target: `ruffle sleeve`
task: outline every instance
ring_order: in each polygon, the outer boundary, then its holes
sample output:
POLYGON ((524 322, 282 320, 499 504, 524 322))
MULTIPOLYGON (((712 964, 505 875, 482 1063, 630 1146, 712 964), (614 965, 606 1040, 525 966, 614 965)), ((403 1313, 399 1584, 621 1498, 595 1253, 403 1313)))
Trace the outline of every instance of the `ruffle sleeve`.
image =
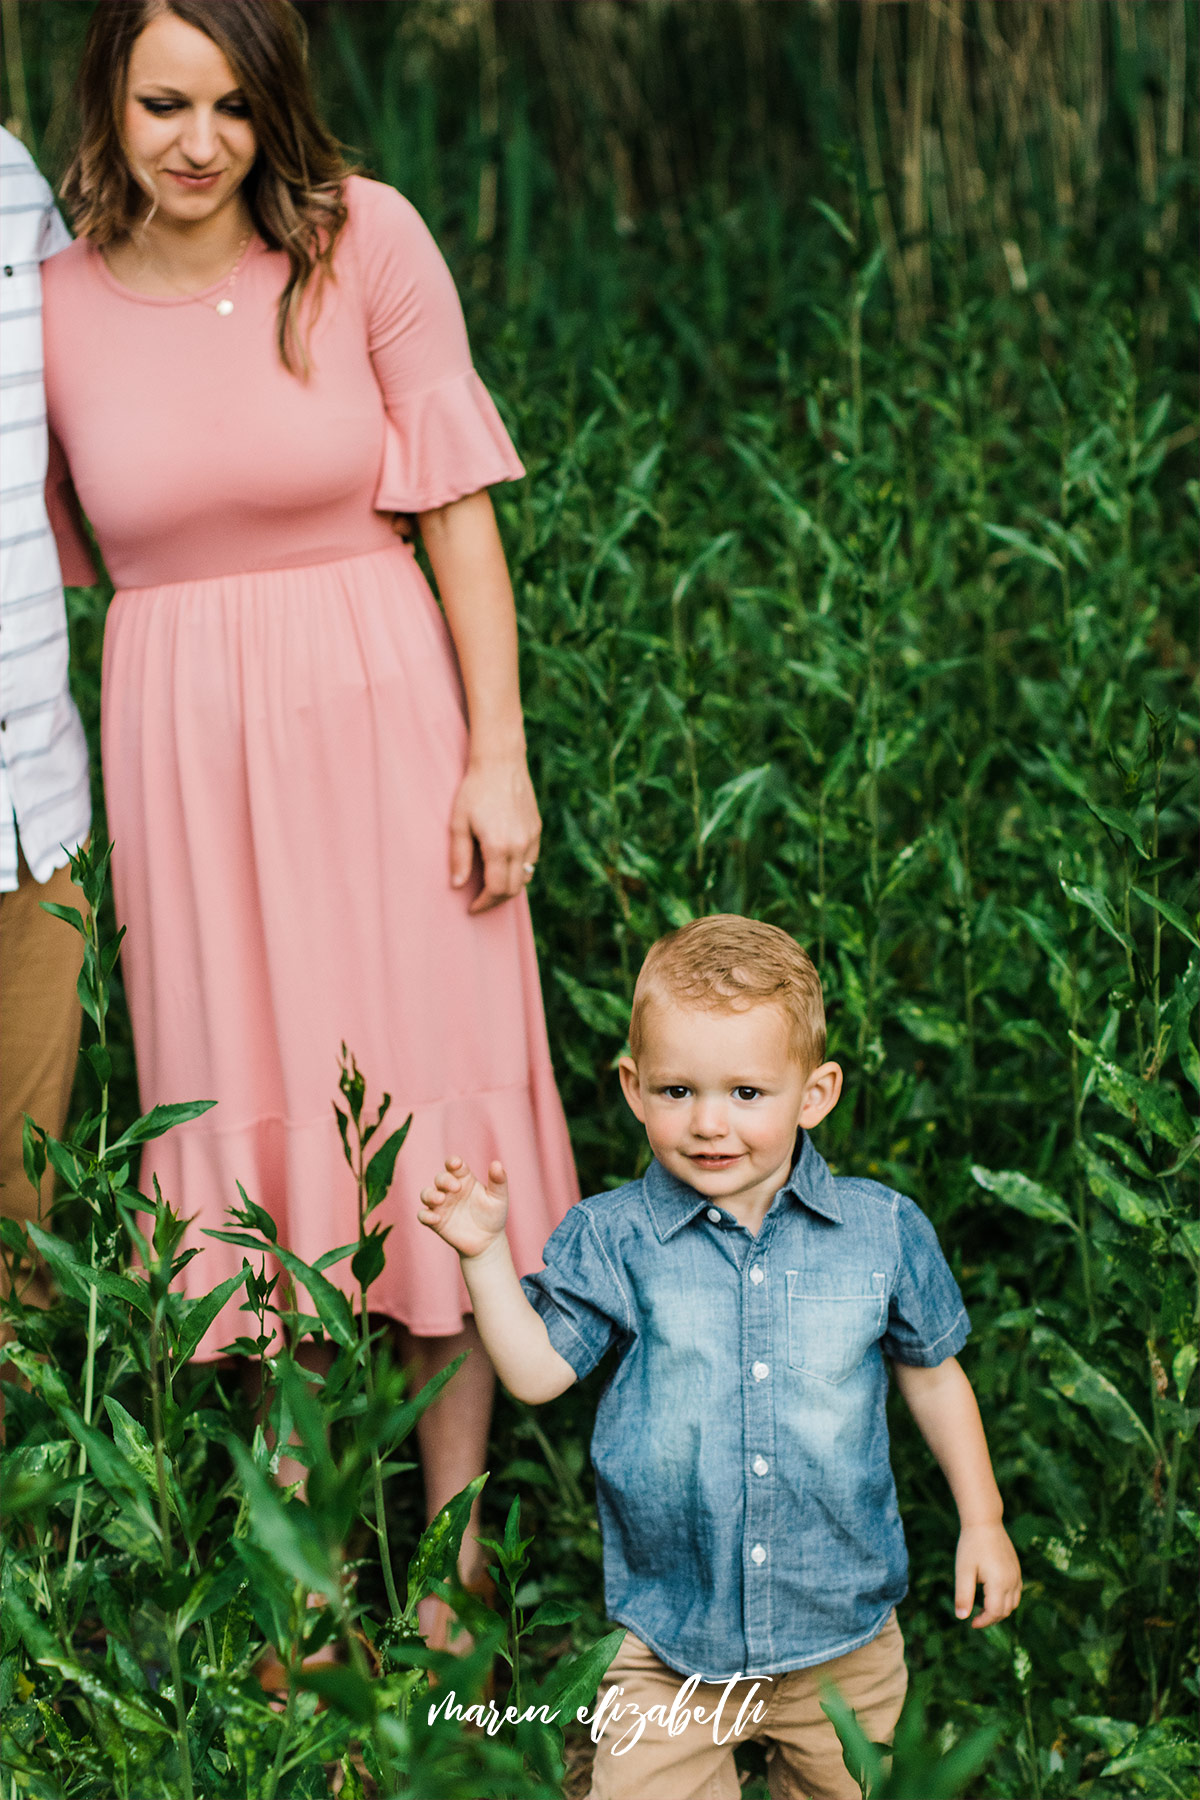
POLYGON ((380 511, 410 513, 427 512, 501 481, 519 479, 525 472, 488 391, 473 368, 388 407, 383 458, 374 507, 380 511))
POLYGON ((446 504, 494 483, 523 476, 523 468, 490 395, 474 369, 462 309, 452 277, 432 235, 411 203, 387 185, 352 175, 345 183, 350 229, 362 280, 369 352, 385 405, 387 428, 375 506, 380 511, 421 512, 446 504))

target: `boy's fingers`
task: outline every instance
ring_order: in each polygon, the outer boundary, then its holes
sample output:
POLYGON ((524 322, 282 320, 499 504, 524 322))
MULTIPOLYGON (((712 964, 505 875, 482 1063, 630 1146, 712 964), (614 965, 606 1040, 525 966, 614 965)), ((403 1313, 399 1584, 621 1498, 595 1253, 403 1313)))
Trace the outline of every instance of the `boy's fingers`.
POLYGON ((955 1592, 955 1612, 958 1619, 966 1619, 970 1614, 975 1596, 978 1571, 972 1566, 956 1569, 955 1592))
POLYGON ((507 1187, 506 1173, 502 1164, 499 1160, 494 1160, 489 1164, 488 1179, 489 1186, 494 1189, 507 1187))

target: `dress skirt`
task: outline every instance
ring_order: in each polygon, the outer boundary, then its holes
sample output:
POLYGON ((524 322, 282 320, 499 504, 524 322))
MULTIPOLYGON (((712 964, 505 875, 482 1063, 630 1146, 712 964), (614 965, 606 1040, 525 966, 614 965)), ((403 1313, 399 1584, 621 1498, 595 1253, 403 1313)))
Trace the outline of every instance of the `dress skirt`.
MULTIPOLYGON (((452 1153, 483 1174, 496 1156, 506 1165, 512 1198, 508 1233, 518 1274, 541 1267, 541 1246, 579 1192, 549 1055, 528 905, 524 894, 474 918, 467 909, 480 881, 458 891, 449 886, 449 815, 468 755, 462 686, 447 627, 410 548, 395 546, 331 562, 118 591, 107 620, 103 679, 103 766, 125 984, 136 1039, 141 1104, 214 1099, 215 1108, 145 1147, 141 1175, 191 1220, 187 1243, 204 1246, 180 1277, 189 1296, 201 1296, 242 1267, 243 1251, 202 1234, 224 1226, 239 1183, 276 1218, 280 1242, 308 1262, 357 1236, 356 1194, 335 1121, 340 1045, 352 1052, 366 1079, 369 1109, 390 1092, 389 1130, 414 1115, 388 1200, 375 1218, 394 1226, 370 1304, 420 1335, 454 1334, 471 1308, 454 1251, 416 1221, 417 1194, 452 1153)), ((236 1296, 201 1345, 202 1357, 255 1327, 236 1296)), ((346 1259, 326 1272, 348 1294, 358 1293, 346 1259)))

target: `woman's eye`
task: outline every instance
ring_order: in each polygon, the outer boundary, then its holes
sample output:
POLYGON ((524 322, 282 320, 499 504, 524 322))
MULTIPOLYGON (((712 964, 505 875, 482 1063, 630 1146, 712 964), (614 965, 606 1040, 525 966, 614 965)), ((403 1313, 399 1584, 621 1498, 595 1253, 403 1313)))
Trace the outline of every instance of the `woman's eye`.
POLYGON ((245 101, 239 101, 220 102, 220 110, 229 116, 240 119, 249 118, 249 109, 245 101))
POLYGON ((741 1085, 735 1089, 735 1097, 743 1101, 750 1101, 756 1099, 761 1091, 754 1087, 746 1085, 741 1085))
POLYGON ((178 109, 179 102, 166 99, 141 98, 140 103, 144 109, 155 116, 164 116, 178 109))

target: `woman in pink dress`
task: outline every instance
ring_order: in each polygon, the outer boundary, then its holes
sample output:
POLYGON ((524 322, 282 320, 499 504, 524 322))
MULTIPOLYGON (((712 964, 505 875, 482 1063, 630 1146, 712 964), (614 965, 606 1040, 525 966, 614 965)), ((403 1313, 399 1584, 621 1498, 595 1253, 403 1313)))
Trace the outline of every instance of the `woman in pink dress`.
MULTIPOLYGON (((222 1224, 239 1182, 276 1217, 280 1240, 308 1261, 356 1236, 356 1201, 332 1112, 342 1042, 412 1125, 385 1214, 393 1229, 372 1304, 405 1327, 405 1352, 426 1377, 465 1347, 473 1352, 421 1433, 430 1516, 484 1466, 493 1383, 453 1253, 415 1222, 420 1180, 451 1151, 482 1167, 499 1156, 527 1205, 509 1228, 519 1270, 538 1268, 543 1241, 579 1192, 550 1062, 525 888, 537 862, 540 823, 525 761, 512 593, 486 487, 524 472, 471 359, 456 289, 415 209, 391 188, 350 174, 312 108, 296 16, 285 0, 132 0, 95 9, 81 73, 81 144, 64 188, 80 237, 45 268, 46 388, 58 472, 51 483, 67 580, 93 578, 62 491, 70 478, 118 588, 106 626, 102 704, 103 771, 142 1104, 210 1097, 215 1109, 148 1147, 141 1172, 194 1219, 188 1289, 204 1293, 241 1267, 241 1251, 199 1234, 222 1224), (396 515, 416 515, 445 612, 393 527, 396 515)), ((210 1355, 247 1326, 231 1305, 204 1342, 210 1355)), ((477 1576, 482 1558, 468 1538, 463 1575, 477 1576)), ((354 1291, 346 1262, 328 1272, 354 1291)))

